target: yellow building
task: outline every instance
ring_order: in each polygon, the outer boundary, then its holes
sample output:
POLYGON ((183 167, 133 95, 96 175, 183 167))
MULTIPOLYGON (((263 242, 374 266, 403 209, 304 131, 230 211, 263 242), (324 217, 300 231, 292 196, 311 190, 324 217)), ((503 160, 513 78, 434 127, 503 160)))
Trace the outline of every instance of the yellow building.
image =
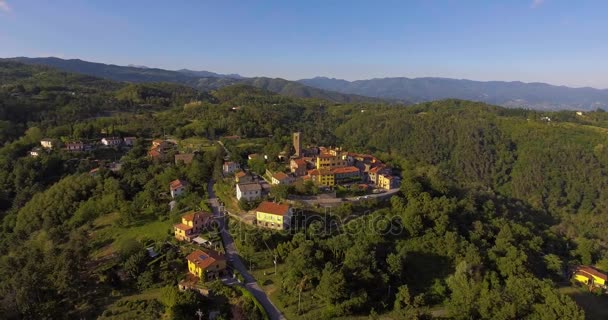
POLYGON ((385 174, 379 174, 377 178, 377 186, 380 188, 387 190, 393 189, 398 187, 399 183, 397 177, 385 174))
POLYGON ((325 154, 321 154, 317 157, 316 162, 316 169, 320 169, 318 170, 324 169, 331 170, 337 168, 344 167, 348 165, 347 161, 340 156, 338 155, 325 154))
POLYGON ((197 212, 192 212, 185 214, 182 218, 181 223, 174 225, 174 234, 176 239, 180 241, 189 241, 193 238, 197 236, 203 228, 208 227, 212 223, 213 219, 212 214, 201 211, 197 212))
POLYGON ((607 275, 592 267, 586 266, 581 266, 576 269, 574 275, 574 279, 579 282, 589 286, 593 286, 606 288, 608 285, 608 275, 607 275))
POLYGON ((308 175, 312 181, 319 185, 326 186, 334 186, 335 184, 335 176, 330 170, 326 169, 313 169, 308 172, 308 175))
POLYGON ((206 281, 217 279, 223 275, 226 268, 226 260, 224 256, 213 250, 208 250, 207 252, 200 250, 196 250, 187 256, 189 273, 197 277, 201 280, 206 281))
POLYGON ((256 209, 256 219, 257 225, 280 230, 284 230, 288 229, 290 225, 291 215, 291 208, 287 205, 264 201, 256 209))

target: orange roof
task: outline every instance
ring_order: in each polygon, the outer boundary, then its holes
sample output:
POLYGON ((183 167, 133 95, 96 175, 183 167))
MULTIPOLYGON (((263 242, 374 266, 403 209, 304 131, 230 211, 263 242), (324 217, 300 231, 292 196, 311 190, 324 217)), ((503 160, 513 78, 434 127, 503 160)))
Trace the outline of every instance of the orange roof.
POLYGON ((321 154, 317 157, 322 158, 333 158, 336 157, 330 154, 321 154))
POLYGON ((280 215, 282 216, 288 213, 290 208, 288 205, 280 204, 264 201, 257 207, 256 211, 273 214, 276 215, 280 215))
POLYGON ((160 151, 156 148, 151 149, 148 153, 148 155, 154 158, 158 157, 162 156, 161 155, 160 151))
POLYGON ((171 182, 170 183, 170 189, 173 190, 180 188, 185 186, 186 182, 179 179, 177 179, 171 182))
POLYGON ((179 224, 175 224, 174 227, 181 230, 186 231, 190 230, 193 228, 189 226, 181 223, 179 224))
POLYGON ((306 164, 306 161, 303 159, 299 158, 297 159, 293 159, 294 163, 299 167, 300 166, 304 166, 305 168, 306 164))
POLYGON ((208 267, 217 261, 225 260, 225 257, 216 252, 212 250, 205 252, 201 250, 196 250, 187 256, 187 260, 193 263, 197 266, 204 269, 208 267))
POLYGON ((583 275, 586 274, 594 276, 604 280, 604 281, 608 281, 608 275, 607 275, 592 267, 588 266, 580 266, 576 269, 576 273, 582 273, 583 275))
POLYGON ((336 168, 332 170, 332 173, 336 174, 355 173, 355 172, 358 173, 360 172, 359 169, 353 166, 347 166, 349 167, 336 168))
POLYGON ((238 179, 239 178, 246 176, 246 173, 242 171, 237 172, 235 175, 238 179))
POLYGON ((382 170, 386 168, 386 167, 382 165, 383 166, 378 166, 374 167, 369 170, 370 173, 377 173, 382 170))
POLYGON ((282 172, 278 172, 274 174, 273 177, 274 178, 280 181, 288 178, 288 175, 282 172))
POLYGON ((195 217, 206 216, 211 217, 211 213, 209 213, 201 211, 196 211, 198 212, 191 212, 186 214, 182 216, 182 219, 188 221, 193 221, 195 217))

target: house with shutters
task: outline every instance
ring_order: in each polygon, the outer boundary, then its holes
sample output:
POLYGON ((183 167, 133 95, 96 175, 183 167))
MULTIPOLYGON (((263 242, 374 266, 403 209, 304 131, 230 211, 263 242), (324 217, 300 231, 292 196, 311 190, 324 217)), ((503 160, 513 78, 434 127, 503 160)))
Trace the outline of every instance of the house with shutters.
POLYGON ((290 226, 292 215, 292 210, 289 205, 270 202, 264 200, 255 210, 256 218, 256 222, 258 226, 279 230, 287 230, 290 226))
POLYGON ((193 211, 182 216, 181 223, 174 225, 174 232, 175 238, 179 241, 190 241, 194 238, 199 235, 202 230, 211 226, 213 221, 213 217, 211 213, 200 211, 195 212, 193 211))

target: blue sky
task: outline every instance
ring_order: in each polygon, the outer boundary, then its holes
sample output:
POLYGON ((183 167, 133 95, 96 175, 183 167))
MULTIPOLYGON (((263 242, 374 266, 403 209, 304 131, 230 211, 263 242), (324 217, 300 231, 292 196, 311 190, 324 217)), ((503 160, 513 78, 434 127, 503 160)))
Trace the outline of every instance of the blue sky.
POLYGON ((608 87, 608 1, 532 0, 477 1, 473 0, 338 1, 324 0, 297 1, 171 1, 109 0, 89 1, 67 0, 0 0, 0 57, 25 56, 54 56, 125 65, 134 64, 171 69, 185 68, 226 73, 239 73, 246 76, 265 76, 297 79, 318 76, 342 78, 349 80, 401 76, 412 77, 435 76, 481 80, 507 80, 536 81, 575 86, 608 87))

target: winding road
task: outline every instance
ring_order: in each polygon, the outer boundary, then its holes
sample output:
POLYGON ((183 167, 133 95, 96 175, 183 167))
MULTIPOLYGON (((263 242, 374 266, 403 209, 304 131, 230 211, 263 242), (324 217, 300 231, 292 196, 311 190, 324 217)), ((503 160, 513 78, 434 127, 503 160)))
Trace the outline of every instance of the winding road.
POLYGON ((275 305, 273 304, 265 293, 258 284, 253 276, 250 274, 241 260, 232 237, 228 231, 225 218, 223 214, 219 209, 219 202, 213 191, 213 181, 208 182, 208 190, 209 200, 214 216, 216 217, 219 224, 220 235, 224 244, 225 253, 233 268, 239 271, 245 281, 245 287, 260 303, 266 311, 270 319, 275 320, 281 320, 286 319, 275 305))

